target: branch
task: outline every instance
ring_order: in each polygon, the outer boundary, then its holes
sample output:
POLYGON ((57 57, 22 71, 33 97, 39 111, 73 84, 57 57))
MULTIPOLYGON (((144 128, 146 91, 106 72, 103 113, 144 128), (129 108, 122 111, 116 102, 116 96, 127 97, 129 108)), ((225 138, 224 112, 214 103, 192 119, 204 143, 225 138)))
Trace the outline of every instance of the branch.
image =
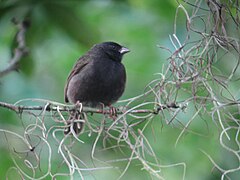
POLYGON ((18 64, 22 58, 24 56, 28 53, 28 49, 26 46, 25 41, 25 37, 26 31, 27 29, 30 25, 29 21, 23 20, 25 21, 19 22, 18 22, 14 19, 13 18, 13 23, 17 26, 18 30, 16 34, 16 38, 15 38, 17 43, 17 47, 15 48, 14 53, 12 59, 10 59, 8 66, 4 69, 0 71, 0 78, 4 76, 10 72, 17 69, 18 68, 18 64))
MULTIPOLYGON (((80 109, 81 108, 81 112, 90 113, 107 114, 111 114, 112 112, 110 108, 104 109, 95 108, 84 106, 80 107, 82 106, 79 106, 79 104, 73 105, 69 105, 57 103, 54 104, 49 102, 44 106, 30 106, 16 105, 3 102, 0 102, 0 107, 8 109, 13 111, 17 113, 21 113, 24 111, 44 111, 42 110, 49 111, 58 111, 65 112, 76 111, 80 109)), ((158 107, 154 109, 137 109, 129 111, 125 108, 124 107, 120 107, 116 109, 116 113, 119 114, 123 114, 127 112, 128 111, 128 113, 135 113, 133 114, 140 113, 148 113, 157 114, 161 111, 165 109, 172 109, 185 108, 179 106, 174 103, 170 103, 172 104, 162 105, 158 105, 158 107)))

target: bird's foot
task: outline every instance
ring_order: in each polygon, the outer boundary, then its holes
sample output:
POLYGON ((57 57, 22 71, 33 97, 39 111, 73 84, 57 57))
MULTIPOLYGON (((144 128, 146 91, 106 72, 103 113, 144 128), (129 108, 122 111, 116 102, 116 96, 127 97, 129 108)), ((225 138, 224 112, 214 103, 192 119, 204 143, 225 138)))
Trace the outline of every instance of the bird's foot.
POLYGON ((116 120, 117 116, 117 108, 114 107, 110 105, 109 108, 110 108, 109 111, 109 117, 113 119, 114 120, 116 120))
MULTIPOLYGON (((117 109, 111 105, 108 105, 109 109, 109 117, 113 119, 114 121, 117 117, 117 109)), ((101 107, 102 108, 98 111, 103 114, 108 114, 108 112, 104 110, 105 106, 103 103, 100 103, 101 107)))

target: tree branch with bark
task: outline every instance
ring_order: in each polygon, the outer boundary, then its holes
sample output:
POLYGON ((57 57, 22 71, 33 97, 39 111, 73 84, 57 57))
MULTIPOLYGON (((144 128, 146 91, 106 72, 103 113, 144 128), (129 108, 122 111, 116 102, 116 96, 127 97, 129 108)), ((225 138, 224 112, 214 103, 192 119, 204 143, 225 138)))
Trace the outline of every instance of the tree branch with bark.
POLYGON ((14 50, 12 58, 9 61, 8 65, 4 69, 0 70, 0 78, 6 75, 12 71, 18 70, 18 67, 19 63, 22 59, 22 58, 28 54, 28 49, 26 45, 26 32, 30 25, 30 22, 27 20, 19 21, 14 18, 13 17, 12 21, 16 26, 18 30, 15 36, 15 39, 17 46, 14 50))

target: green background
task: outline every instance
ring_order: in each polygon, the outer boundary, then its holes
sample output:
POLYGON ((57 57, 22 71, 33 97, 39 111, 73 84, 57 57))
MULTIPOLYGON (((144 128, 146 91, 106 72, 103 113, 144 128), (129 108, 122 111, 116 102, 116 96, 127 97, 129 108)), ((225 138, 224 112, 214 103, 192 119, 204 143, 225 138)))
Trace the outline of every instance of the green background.
MULTIPOLYGON (((31 20, 31 27, 27 32, 27 43, 30 53, 21 63, 20 72, 13 72, 0 79, 0 101, 11 103, 27 98, 38 98, 64 102, 63 91, 67 76, 75 61, 82 55, 94 44, 105 41, 115 41, 129 48, 131 52, 125 55, 123 62, 127 72, 127 82, 125 92, 121 99, 126 99, 143 93, 146 85, 156 77, 155 73, 161 72, 163 65, 168 63, 169 54, 158 48, 158 44, 174 50, 168 36, 173 34, 174 17, 178 3, 173 0, 120 0, 116 1, 106 0, 75 1, 39 0, 8 0, 0 3, 0 69, 4 68, 11 57, 11 46, 16 30, 10 19, 14 17, 20 19, 26 16, 31 20)), ((200 180, 205 179, 211 180, 221 178, 219 173, 207 157, 201 150, 205 151, 224 168, 229 168, 238 163, 232 155, 225 152, 219 143, 219 131, 210 118, 205 121, 198 119, 191 124, 192 132, 184 133, 177 145, 175 144, 182 128, 176 124, 165 125, 165 120, 156 117, 151 126, 155 128, 154 132, 149 128, 146 135, 162 165, 168 165, 186 162, 186 179, 200 180)), ((0 173, 3 178, 8 169, 13 165, 4 133, 0 133, 0 173)), ((0 108, 0 124, 2 129, 19 130, 22 124, 17 115, 10 111, 0 108)), ((137 162, 132 164, 123 179, 151 179, 150 175, 144 169, 143 171, 137 162)), ((183 173, 183 165, 163 168, 163 174, 166 179, 182 179, 183 173)), ((112 179, 118 177, 119 172, 114 170, 98 170, 94 178, 99 179, 112 179)), ((95 136, 90 137, 83 137, 85 142, 79 150, 83 158, 89 155, 95 136)), ((185 19, 182 15, 178 20, 178 28, 177 35, 180 40, 184 39, 185 19)), ((115 152, 110 150, 101 155, 101 159, 118 157, 115 152)), ((179 120, 183 122, 191 117, 191 107, 186 113, 182 113, 179 120)), ((15 173, 9 173, 11 178, 18 177, 15 173)), ((86 175, 86 179, 93 179, 92 175, 86 175)), ((59 179, 68 179, 68 177, 63 177, 59 179)), ((124 167, 124 163, 119 166, 124 167)))

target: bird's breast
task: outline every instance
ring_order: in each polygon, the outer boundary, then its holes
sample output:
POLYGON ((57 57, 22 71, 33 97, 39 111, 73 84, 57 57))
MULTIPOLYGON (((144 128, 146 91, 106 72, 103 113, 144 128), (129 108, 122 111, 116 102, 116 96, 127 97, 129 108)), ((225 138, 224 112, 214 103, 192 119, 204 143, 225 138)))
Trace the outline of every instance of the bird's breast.
POLYGON ((121 63, 112 61, 106 61, 101 62, 93 62, 88 64, 79 74, 72 78, 71 82, 69 86, 69 91, 73 91, 68 94, 74 94, 74 101, 78 100, 84 102, 88 104, 96 104, 100 102, 106 105, 111 104, 118 100, 123 93, 125 88, 126 76, 125 68, 121 63))

